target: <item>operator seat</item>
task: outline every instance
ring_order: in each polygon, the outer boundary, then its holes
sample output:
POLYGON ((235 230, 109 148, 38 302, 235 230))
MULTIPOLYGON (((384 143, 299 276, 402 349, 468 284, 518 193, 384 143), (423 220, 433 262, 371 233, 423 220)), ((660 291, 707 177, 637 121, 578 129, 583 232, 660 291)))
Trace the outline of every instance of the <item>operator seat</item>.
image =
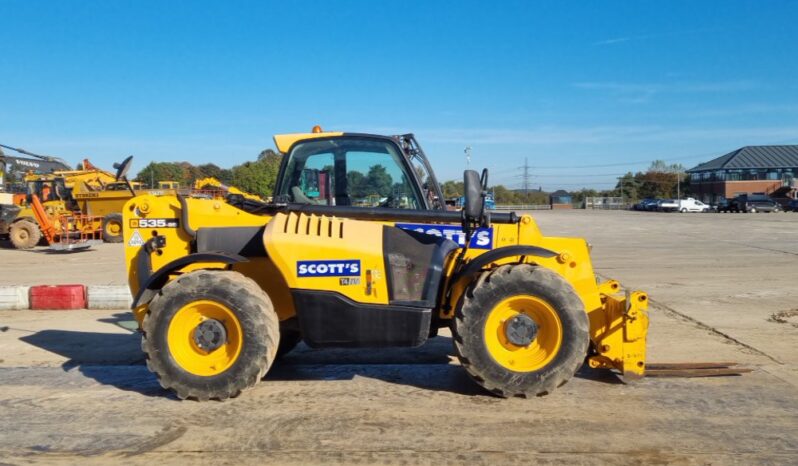
POLYGON ((294 202, 302 204, 323 205, 327 203, 320 200, 314 200, 305 195, 303 191, 297 186, 293 186, 291 189, 291 194, 294 202))

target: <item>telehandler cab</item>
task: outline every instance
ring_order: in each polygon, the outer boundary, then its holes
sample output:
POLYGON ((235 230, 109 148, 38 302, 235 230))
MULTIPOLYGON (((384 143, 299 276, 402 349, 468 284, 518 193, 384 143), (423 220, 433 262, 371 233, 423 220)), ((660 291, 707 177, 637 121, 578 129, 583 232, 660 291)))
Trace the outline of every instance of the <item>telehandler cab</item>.
POLYGON ((283 158, 272 203, 264 203, 229 195, 227 200, 146 194, 131 199, 124 207, 126 260, 135 316, 139 324, 148 368, 181 399, 227 399, 258 383, 276 359, 303 340, 311 347, 359 347, 420 346, 441 328, 450 328, 459 361, 475 382, 501 397, 546 395, 568 381, 586 360, 591 367, 613 369, 632 379, 644 375, 647 326, 647 295, 642 292, 623 293, 615 280, 598 283, 591 264, 589 246, 583 238, 544 237, 531 216, 485 211, 487 173, 464 172, 465 204, 461 212, 446 211, 442 191, 423 152, 411 134, 391 137, 315 130, 311 133, 274 136, 283 158))

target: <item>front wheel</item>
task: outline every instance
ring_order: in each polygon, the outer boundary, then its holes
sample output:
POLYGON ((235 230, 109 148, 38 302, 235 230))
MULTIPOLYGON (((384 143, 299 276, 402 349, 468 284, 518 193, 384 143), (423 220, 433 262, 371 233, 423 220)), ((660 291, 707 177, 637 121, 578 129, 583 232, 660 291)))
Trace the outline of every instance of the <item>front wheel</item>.
POLYGON ((255 385, 266 373, 274 361, 280 340, 278 319, 268 295, 252 280, 238 272, 199 270, 183 275, 167 284, 152 301, 143 322, 142 348, 146 355, 148 368, 155 373, 163 387, 175 391, 180 399, 192 398, 199 400, 217 399, 222 400, 239 395, 242 391, 255 385))
POLYGON ((453 324, 454 345, 461 364, 475 381, 489 391, 503 397, 546 395, 568 381, 583 363, 589 345, 589 323, 583 304, 571 285, 558 274, 546 268, 524 264, 502 266, 490 272, 485 272, 465 292, 458 306, 453 324))
POLYGON ((686 213, 687 211, 687 209, 685 208, 683 208, 679 211, 682 213, 686 213))

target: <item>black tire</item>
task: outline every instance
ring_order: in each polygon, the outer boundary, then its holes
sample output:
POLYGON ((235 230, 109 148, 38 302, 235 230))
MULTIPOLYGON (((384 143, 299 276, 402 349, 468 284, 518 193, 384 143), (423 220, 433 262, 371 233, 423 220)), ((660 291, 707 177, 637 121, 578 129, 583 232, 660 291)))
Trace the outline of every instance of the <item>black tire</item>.
POLYGON ((454 346, 459 360, 470 376, 480 385, 489 391, 502 397, 519 396, 540 396, 548 394, 571 379, 583 363, 588 351, 589 339, 589 321, 582 302, 569 283, 556 273, 546 268, 524 264, 502 266, 491 272, 485 272, 469 286, 460 301, 453 324, 454 346), (562 340, 558 351, 549 362, 537 370, 525 372, 513 371, 500 364, 489 352, 485 338, 485 330, 488 316, 497 304, 510 296, 533 296, 545 302, 556 311, 562 325, 562 340))
POLYGON ((108 243, 121 243, 123 240, 123 217, 121 213, 112 213, 104 216, 102 223, 102 234, 103 242, 108 243), (115 226, 119 229, 114 229, 115 226))
POLYGON ((9 229, 9 237, 12 244, 16 249, 30 249, 36 246, 42 238, 41 232, 37 224, 28 220, 19 220, 11 225, 9 229))
POLYGON ((237 272, 198 270, 181 276, 167 284, 151 302, 143 322, 142 349, 145 353, 149 370, 156 374, 162 387, 175 391, 180 399, 190 398, 202 401, 210 399, 222 400, 235 397, 261 380, 274 361, 280 340, 278 317, 268 296, 253 280, 237 272), (208 376, 195 375, 181 367, 172 355, 168 341, 168 330, 172 319, 183 306, 198 300, 210 300, 224 305, 232 311, 239 322, 243 334, 241 351, 230 367, 219 374, 208 376))

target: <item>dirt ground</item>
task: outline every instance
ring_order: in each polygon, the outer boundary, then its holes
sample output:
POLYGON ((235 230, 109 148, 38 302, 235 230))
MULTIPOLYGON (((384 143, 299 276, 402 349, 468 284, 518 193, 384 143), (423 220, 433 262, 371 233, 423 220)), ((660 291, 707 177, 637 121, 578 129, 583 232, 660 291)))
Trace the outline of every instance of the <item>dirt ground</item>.
POLYGON ((40 246, 30 250, 15 250, 8 241, 0 241, 0 283, 10 285, 44 285, 67 284, 102 285, 127 285, 124 257, 123 245, 102 243, 94 245, 88 250, 76 252, 52 252, 46 247, 40 246))
MULTIPOLYGON (((798 214, 665 214, 626 212, 535 212, 536 219, 546 235, 586 237, 593 246, 593 262, 600 275, 649 292, 652 298, 649 361, 738 361, 756 370, 741 377, 690 379, 647 379, 626 385, 613 375, 583 368, 574 379, 549 396, 533 399, 498 399, 481 391, 455 362, 448 332, 417 349, 375 350, 313 350, 302 345, 273 368, 261 384, 234 400, 221 403, 181 402, 163 390, 141 361, 138 336, 124 328, 131 315, 122 310, 60 312, 0 311, 0 463, 106 464, 110 461, 213 464, 269 463, 278 464, 673 464, 798 464, 798 317, 791 310, 798 308, 798 214)), ((56 256, 34 252, 0 250, 0 262, 23 267, 14 273, 3 269, 0 281, 7 284, 50 283, 124 284, 120 246, 106 245, 89 254, 102 266, 89 270, 80 264, 80 255, 56 256)))

